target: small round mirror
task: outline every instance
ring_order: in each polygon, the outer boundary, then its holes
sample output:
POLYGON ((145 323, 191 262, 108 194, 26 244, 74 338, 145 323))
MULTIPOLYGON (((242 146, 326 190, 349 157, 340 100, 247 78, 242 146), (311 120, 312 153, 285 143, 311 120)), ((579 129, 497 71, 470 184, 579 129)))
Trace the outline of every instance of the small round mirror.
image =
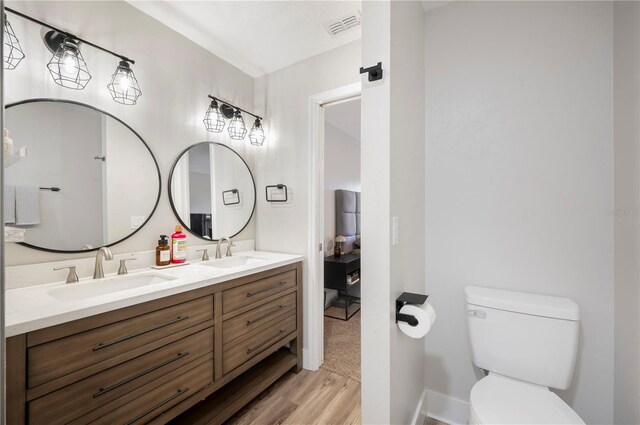
POLYGON ((253 176, 245 161, 233 150, 225 145, 213 142, 203 142, 191 146, 181 153, 173 166, 169 179, 169 188, 170 202, 176 216, 184 227, 194 234, 206 240, 217 240, 222 237, 234 237, 247 226, 254 212, 256 199, 256 191, 253 176))

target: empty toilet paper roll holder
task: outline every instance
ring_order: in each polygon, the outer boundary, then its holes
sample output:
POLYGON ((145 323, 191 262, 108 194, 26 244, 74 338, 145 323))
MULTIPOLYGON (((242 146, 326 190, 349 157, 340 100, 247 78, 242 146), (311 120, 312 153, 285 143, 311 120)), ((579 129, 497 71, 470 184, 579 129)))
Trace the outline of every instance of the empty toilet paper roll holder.
POLYGON ((406 304, 421 305, 428 299, 428 295, 419 294, 404 292, 396 299, 396 325, 400 321, 407 322, 410 326, 414 327, 418 325, 418 321, 416 317, 412 315, 404 314, 400 313, 400 309, 406 304))

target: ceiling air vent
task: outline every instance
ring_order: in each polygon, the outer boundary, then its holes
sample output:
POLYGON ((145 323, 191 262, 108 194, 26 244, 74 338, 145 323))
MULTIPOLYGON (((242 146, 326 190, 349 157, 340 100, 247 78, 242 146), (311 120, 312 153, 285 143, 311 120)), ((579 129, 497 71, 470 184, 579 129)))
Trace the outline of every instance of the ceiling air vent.
POLYGON ((332 22, 326 25, 327 31, 333 38, 353 28, 360 26, 361 20, 358 12, 351 14, 347 15, 334 22, 332 22))

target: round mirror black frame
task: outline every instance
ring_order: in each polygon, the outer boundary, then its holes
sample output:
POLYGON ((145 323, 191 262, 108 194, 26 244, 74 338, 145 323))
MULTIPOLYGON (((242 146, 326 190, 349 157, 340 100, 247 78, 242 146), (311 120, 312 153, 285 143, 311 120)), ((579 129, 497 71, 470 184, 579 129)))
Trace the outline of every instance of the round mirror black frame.
POLYGON ((171 191, 171 184, 175 168, 182 157, 186 153, 193 147, 205 144, 216 145, 226 148, 235 154, 243 163, 246 167, 252 180, 254 191, 254 201, 250 216, 242 228, 234 234, 227 237, 232 238, 239 234, 247 227, 254 215, 257 201, 257 197, 255 180, 251 171, 251 170, 245 160, 235 150, 224 144, 216 142, 204 141, 191 145, 179 153, 172 166, 167 183, 170 204, 175 216, 184 229, 189 231, 193 235, 205 241, 214 242, 218 241, 218 239, 209 239, 195 233, 191 232, 190 227, 182 219, 179 215, 176 209, 171 191))
MULTIPOLYGON (((138 228, 125 237, 110 244, 104 245, 106 247, 111 247, 120 243, 128 239, 141 230, 149 221, 157 209, 160 199, 162 188, 162 178, 158 163, 153 153, 145 141, 136 131, 123 121, 117 117, 107 112, 93 106, 80 102, 65 99, 45 98, 34 98, 7 104, 5 110, 13 107, 31 103, 44 102, 65 103, 89 108, 101 113, 115 120, 123 125, 134 134, 143 144, 149 153, 153 161, 156 168, 158 180, 158 193, 155 204, 147 218, 138 228)), ((17 244, 30 248, 47 252, 67 254, 73 254, 97 251, 100 247, 83 250, 59 250, 37 246, 24 242, 20 242, 17 244)))

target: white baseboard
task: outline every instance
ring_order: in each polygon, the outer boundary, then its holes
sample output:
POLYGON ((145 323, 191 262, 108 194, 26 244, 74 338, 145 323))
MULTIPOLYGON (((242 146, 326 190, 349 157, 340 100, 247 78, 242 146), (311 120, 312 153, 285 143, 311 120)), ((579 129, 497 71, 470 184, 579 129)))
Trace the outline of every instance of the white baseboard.
POLYGON ((420 425, 424 424, 425 419, 425 415, 423 412, 424 401, 426 400, 427 389, 425 388, 422 393, 415 410, 411 421, 411 425, 420 425))
POLYGON ((467 425, 469 416, 469 403, 441 393, 431 390, 425 389, 425 397, 422 406, 422 410, 425 415, 432 418, 450 425, 467 425))

